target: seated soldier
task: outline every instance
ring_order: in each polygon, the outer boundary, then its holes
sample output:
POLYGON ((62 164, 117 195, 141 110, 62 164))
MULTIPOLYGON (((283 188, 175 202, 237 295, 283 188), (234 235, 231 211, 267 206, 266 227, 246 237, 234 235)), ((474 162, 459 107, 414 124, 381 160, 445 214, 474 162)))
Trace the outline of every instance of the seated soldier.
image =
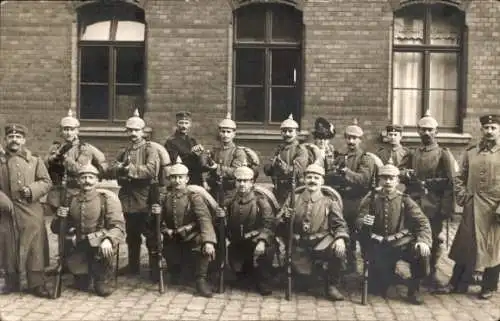
MULTIPOLYGON (((341 206, 337 201, 323 194, 322 189, 324 182, 324 168, 313 163, 306 168, 304 181, 305 190, 296 197, 294 212, 286 204, 278 215, 287 218, 283 223, 285 225, 289 224, 289 220, 292 216, 294 236, 292 251, 292 270, 297 276, 311 275, 316 262, 327 263, 327 267, 324 272, 326 296, 332 301, 343 300, 344 298, 337 288, 340 278, 340 273, 345 257, 346 244, 349 240, 348 228, 342 214, 341 206)), ((289 199, 284 203, 289 205, 289 199)))
POLYGON ((212 297, 212 290, 207 281, 207 273, 209 262, 215 258, 216 235, 213 227, 211 214, 202 196, 187 189, 189 169, 179 161, 168 170, 171 189, 166 193, 163 205, 156 204, 152 205, 152 214, 162 214, 163 255, 166 261, 172 282, 177 283, 181 275, 181 271, 194 259, 197 293, 205 297, 212 297))
POLYGON ((60 231, 61 218, 67 218, 67 224, 65 248, 65 263, 75 279, 75 286, 81 290, 87 290, 90 283, 90 278, 93 278, 96 294, 105 297, 113 293, 115 289, 109 284, 112 279, 112 265, 116 247, 124 239, 125 225, 121 204, 116 194, 110 191, 96 188, 98 181, 99 170, 90 164, 81 166, 78 172, 79 183, 81 187, 79 193, 72 197, 69 202, 69 207, 59 207, 57 211, 57 218, 51 223, 51 230, 58 235, 60 231))
POLYGON ((422 304, 423 300, 420 294, 420 280, 429 274, 429 256, 432 243, 430 223, 417 204, 407 195, 396 189, 399 183, 399 169, 390 162, 380 168, 378 175, 381 188, 368 193, 361 202, 358 217, 356 221, 364 254, 369 256, 370 265, 368 289, 370 293, 386 296, 389 287, 394 274, 397 261, 402 260, 410 263, 411 278, 408 289, 408 301, 415 304, 422 304))
MULTIPOLYGON (((254 181, 255 173, 250 167, 242 166, 236 169, 234 173, 236 180, 236 195, 226 203, 227 213, 227 236, 230 242, 228 250, 229 263, 232 268, 237 274, 239 281, 243 277, 250 276, 255 283, 259 293, 263 295, 270 295, 272 292, 269 285, 271 275, 272 261, 275 253, 274 238, 274 232, 275 214, 269 200, 265 197, 258 195, 254 189, 254 181)), ((224 217, 225 213, 223 209, 219 209, 217 213, 217 217, 224 217)))

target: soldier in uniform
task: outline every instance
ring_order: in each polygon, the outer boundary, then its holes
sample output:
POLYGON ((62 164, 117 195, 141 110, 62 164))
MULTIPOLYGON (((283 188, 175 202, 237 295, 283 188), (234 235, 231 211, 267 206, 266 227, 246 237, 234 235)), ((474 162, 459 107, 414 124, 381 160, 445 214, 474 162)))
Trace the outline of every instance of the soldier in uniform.
MULTIPOLYGON (((123 210, 126 224, 126 241, 128 248, 128 265, 119 271, 120 273, 131 274, 139 274, 140 266, 140 250, 142 241, 141 234, 148 235, 149 213, 152 195, 158 193, 151 188, 156 185, 160 164, 158 152, 155 148, 144 139, 144 130, 145 124, 144 120, 140 118, 137 109, 132 117, 126 121, 126 131, 130 141, 129 145, 124 150, 120 152, 115 162, 111 164, 108 171, 108 175, 117 179, 120 186, 119 195, 123 210)), ((152 264, 150 256, 150 265, 152 264)))
POLYGON ((293 118, 291 114, 287 119, 282 122, 280 127, 283 140, 283 144, 279 145, 275 151, 274 156, 269 163, 264 166, 264 173, 268 176, 272 178, 274 186, 274 192, 279 203, 283 204, 291 189, 291 176, 294 174, 298 181, 302 180, 304 171, 308 164, 308 152, 305 147, 300 144, 297 137, 298 123, 293 118))
POLYGON ((66 117, 63 117, 60 122, 61 137, 65 140, 62 144, 56 141, 49 150, 49 153, 45 160, 50 175, 54 185, 47 196, 47 204, 51 213, 55 213, 56 209, 60 206, 62 189, 62 177, 66 171, 67 176, 67 191, 63 191, 73 195, 77 194, 79 190, 78 181, 78 168, 81 166, 90 162, 99 170, 101 175, 107 167, 104 154, 94 146, 86 142, 81 141, 78 136, 79 132, 80 122, 73 115, 70 108, 66 117))
POLYGON ((464 154, 461 163, 461 168, 455 179, 455 189, 457 204, 464 207, 463 215, 451 249, 449 256, 455 263, 452 276, 449 283, 448 291, 465 293, 474 274, 483 273, 482 277, 481 290, 479 294, 479 299, 490 299, 498 289, 500 266, 500 183, 498 179, 500 173, 500 115, 485 115, 480 117, 481 129, 483 136, 481 141, 476 145, 469 147, 464 154))
POLYGON ((315 127, 313 131, 314 144, 318 147, 321 153, 321 159, 316 162, 325 168, 325 172, 330 171, 334 166, 335 159, 339 154, 331 143, 330 140, 334 138, 336 133, 334 125, 330 123, 325 119, 320 117, 315 120, 315 127))
POLYGON ((444 221, 450 218, 454 211, 453 189, 454 163, 454 159, 449 150, 438 145, 436 137, 438 124, 436 120, 428 112, 418 121, 418 130, 422 143, 420 147, 415 149, 411 157, 411 168, 414 172, 414 179, 410 180, 405 183, 407 192, 420 206, 422 210, 430 220, 433 242, 431 252, 430 263, 431 275, 426 281, 434 290, 438 291, 444 287, 443 282, 438 278, 437 271, 438 260, 442 256, 443 250, 444 237, 442 231, 444 221))
POLYGON ((410 161, 410 150, 406 147, 402 146, 401 142, 403 130, 403 126, 392 124, 386 126, 387 140, 387 144, 377 150, 376 155, 381 159, 384 164, 388 162, 390 158, 395 166, 402 170, 407 169, 411 166, 410 161))
POLYGON ((80 192, 72 197, 68 207, 59 207, 57 211, 57 218, 51 222, 51 230, 58 235, 60 231, 61 218, 67 218, 66 232, 65 260, 69 270, 74 276, 76 288, 84 291, 88 289, 91 277, 94 282, 94 288, 98 296, 106 297, 113 293, 115 289, 110 284, 113 274, 113 257, 116 253, 117 245, 124 240, 125 224, 121 205, 119 199, 113 192, 103 189, 96 189, 100 172, 90 164, 85 164, 78 169, 80 188, 80 192))
POLYGON ((369 255, 370 265, 369 292, 386 296, 394 274, 397 261, 402 259, 410 263, 411 278, 408 289, 408 300, 415 304, 422 304, 423 300, 420 294, 420 281, 429 273, 429 262, 430 248, 432 244, 431 231, 429 221, 420 208, 408 195, 398 191, 396 187, 399 183, 399 169, 390 162, 380 168, 378 174, 381 188, 373 189, 361 202, 356 224, 359 231, 365 234, 365 238, 360 238, 364 255, 369 255))
POLYGON ((175 161, 178 156, 189 170, 189 183, 202 186, 202 169, 199 156, 202 151, 202 146, 198 144, 195 138, 188 135, 192 125, 192 117, 190 112, 184 111, 176 113, 177 127, 175 133, 166 140, 165 146, 170 156, 170 160, 175 161))
POLYGON ((289 224, 289 220, 292 216, 294 235, 292 254, 292 269, 299 275, 312 275, 316 262, 326 263, 327 267, 324 271, 326 295, 331 301, 344 300, 343 296, 337 288, 340 278, 340 274, 345 256, 346 244, 349 240, 348 229, 338 202, 323 194, 321 188, 324 183, 324 168, 316 164, 312 164, 306 168, 304 181, 305 190, 296 197, 294 215, 289 207, 285 205, 278 216, 284 219, 282 224, 289 224))
MULTIPOLYGON (((240 280, 244 277, 250 276, 255 283, 258 291, 261 295, 269 295, 273 292, 270 287, 270 273, 272 266, 272 261, 275 253, 274 238, 274 228, 275 218, 272 207, 268 199, 265 197, 257 195, 254 189, 254 182, 255 174, 253 170, 246 166, 241 166, 234 171, 237 192, 236 195, 225 204, 227 209, 227 236, 230 242, 228 250, 228 255, 230 264, 240 280)), ((226 215, 224 210, 220 208, 217 214, 218 218, 226 215)))
POLYGON ((220 147, 216 147, 211 151, 203 154, 201 158, 202 166, 208 171, 203 180, 207 182, 212 195, 217 199, 216 195, 217 191, 217 180, 222 179, 222 187, 224 191, 224 200, 228 200, 234 195, 235 183, 234 170, 242 165, 246 160, 246 156, 245 152, 234 144, 234 140, 236 133, 236 124, 231 118, 229 112, 225 119, 220 122, 218 126, 219 134, 219 139, 221 143, 220 147))
MULTIPOLYGON (((17 255, 18 255, 16 237, 17 239, 14 217, 14 206, 11 200, 7 196, 7 195, 0 190, 0 271, 3 271, 2 278, 6 271, 11 272, 16 271, 17 255)), ((11 292, 17 291, 16 286, 16 279, 6 278, 4 287, 0 291, 1 294, 7 294, 11 292)))
POLYGON ((29 291, 33 294, 40 297, 47 297, 49 293, 45 287, 44 269, 49 265, 49 250, 44 218, 43 208, 40 202, 40 198, 48 193, 52 185, 47 169, 42 159, 33 155, 25 146, 27 130, 25 126, 17 124, 6 125, 5 131, 6 139, 6 153, 0 157, 0 188, 10 199, 14 204, 13 219, 14 232, 16 236, 16 249, 17 254, 15 267, 11 265, 6 274, 7 283, 11 285, 10 289, 17 292, 20 288, 20 271, 26 271, 29 291))
MULTIPOLYGON (((376 165, 373 159, 359 146, 362 140, 363 130, 357 124, 356 118, 353 124, 346 127, 344 134, 344 138, 347 146, 347 153, 337 157, 335 161, 335 165, 330 172, 327 173, 327 185, 333 186, 341 194, 344 206, 344 217, 348 225, 351 236, 355 233, 355 222, 358 212, 360 201, 367 193, 375 178, 376 169, 376 165)), ((348 270, 352 272, 357 272, 356 253, 356 239, 351 237, 347 253, 348 270)))
POLYGON ((180 163, 176 163, 168 171, 172 189, 167 192, 163 204, 153 204, 152 213, 156 215, 161 215, 163 243, 163 255, 166 260, 172 283, 178 283, 183 269, 189 266, 194 258, 194 263, 197 293, 205 297, 212 297, 212 290, 207 281, 207 274, 209 262, 215 258, 216 235, 212 223, 212 218, 208 208, 202 196, 187 189, 188 177, 188 168, 180 163))

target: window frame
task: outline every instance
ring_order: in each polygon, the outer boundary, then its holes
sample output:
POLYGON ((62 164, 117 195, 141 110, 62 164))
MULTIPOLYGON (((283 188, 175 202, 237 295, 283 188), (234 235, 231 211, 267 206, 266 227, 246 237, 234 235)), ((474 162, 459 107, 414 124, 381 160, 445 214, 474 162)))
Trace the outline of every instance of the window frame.
POLYGON ((300 120, 303 112, 304 90, 304 49, 305 29, 303 21, 303 12, 291 4, 279 2, 269 2, 264 3, 250 3, 240 6, 233 11, 232 18, 232 78, 231 82, 232 100, 231 113, 236 116, 236 92, 237 88, 249 88, 254 85, 237 85, 236 80, 237 76, 236 72, 237 66, 236 62, 238 49, 260 49, 264 51, 264 81, 263 85, 264 95, 264 121, 242 121, 235 119, 238 125, 244 128, 279 128, 282 120, 272 122, 272 112, 270 91, 274 88, 295 88, 299 100, 297 110, 293 115, 294 119, 300 124, 300 120), (300 13, 301 18, 300 25, 299 40, 294 42, 281 40, 277 41, 272 39, 272 24, 273 8, 278 8, 280 7, 287 7, 292 8, 300 13), (272 50, 297 50, 299 55, 295 82, 295 86, 276 85, 272 85, 272 50), (262 6, 265 11, 264 41, 251 41, 238 39, 238 10, 244 10, 252 6, 262 6))
MULTIPOLYGON (((465 16, 465 12, 454 6, 445 4, 441 4, 454 9, 461 14, 462 25, 460 27, 460 43, 456 45, 441 45, 431 44, 432 6, 441 3, 418 3, 404 6, 395 11, 393 17, 391 47, 392 64, 391 81, 391 117, 394 121, 394 89, 401 89, 394 86, 394 59, 396 53, 405 52, 418 53, 422 55, 422 73, 420 83, 422 87, 420 100, 421 108, 419 117, 422 117, 429 108, 429 99, 431 90, 430 83, 431 74, 430 69, 431 55, 435 53, 455 53, 457 56, 457 75, 456 92, 457 96, 456 111, 457 119, 454 127, 443 127, 444 131, 457 132, 463 131, 463 121, 465 116, 467 93, 467 65, 468 57, 467 53, 468 33, 465 16), (423 20, 423 44, 395 44, 395 20, 398 14, 398 11, 417 6, 423 7, 424 13, 423 20)), ((416 129, 418 125, 411 126, 405 125, 406 127, 416 129)))

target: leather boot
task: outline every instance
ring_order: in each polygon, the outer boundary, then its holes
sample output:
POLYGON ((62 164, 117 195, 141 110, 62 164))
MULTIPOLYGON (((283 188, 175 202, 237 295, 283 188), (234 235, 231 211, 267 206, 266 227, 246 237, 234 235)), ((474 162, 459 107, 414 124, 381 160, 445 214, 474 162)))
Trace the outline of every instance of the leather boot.
POLYGON ((340 283, 340 262, 333 261, 328 263, 328 265, 323 267, 324 278, 325 288, 325 295, 329 300, 334 301, 340 301, 344 300, 343 294, 338 290, 337 285, 340 283), (339 266, 334 266, 338 264, 339 266))
POLYGON ((208 283, 206 279, 207 278, 198 278, 196 281, 196 289, 198 294, 204 297, 210 298, 214 295, 213 294, 211 287, 208 283))
POLYGON ((134 244, 134 245, 129 244, 128 247, 128 265, 124 267, 119 270, 119 275, 138 275, 140 272, 140 245, 138 246, 134 244))
POLYGON ((270 279, 268 275, 261 266, 259 266, 255 269, 254 274, 255 282, 257 290, 262 296, 268 296, 272 294, 272 289, 270 285, 270 279))
POLYGON ((19 275, 15 273, 6 273, 5 276, 5 284, 1 291, 2 294, 7 294, 19 292, 21 289, 19 275))
POLYGON ((347 272, 350 273, 358 273, 358 270, 356 256, 356 241, 351 241, 349 245, 348 244, 347 255, 347 272))
POLYGON ((151 282, 156 283, 159 281, 159 272, 160 274, 159 265, 159 259, 157 255, 158 254, 150 254, 149 256, 149 260, 150 278, 151 282))
POLYGON ((420 305, 424 304, 424 301, 422 296, 420 292, 420 279, 411 279, 408 288, 408 302, 409 302, 415 305, 420 305))
POLYGON ((35 296, 42 298, 49 298, 50 296, 50 294, 48 290, 45 285, 38 285, 28 290, 28 292, 35 296))
POLYGON ((196 280, 196 289, 199 295, 209 298, 213 296, 212 288, 207 281, 207 274, 209 263, 209 258, 201 254, 196 260, 195 274, 196 280))

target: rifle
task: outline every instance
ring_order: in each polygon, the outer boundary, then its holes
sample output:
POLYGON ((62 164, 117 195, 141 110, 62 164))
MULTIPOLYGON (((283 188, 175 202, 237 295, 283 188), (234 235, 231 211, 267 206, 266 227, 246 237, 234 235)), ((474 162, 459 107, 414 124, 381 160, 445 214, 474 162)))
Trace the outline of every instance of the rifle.
MULTIPOLYGON (((58 264, 56 268, 56 273, 55 282, 52 295, 52 299, 56 299, 60 297, 62 293, 62 278, 63 268, 65 253, 65 243, 67 228, 67 217, 60 218, 60 221, 58 239, 58 249, 59 255, 58 260, 58 264)), ((62 181, 61 206, 65 207, 69 206, 69 196, 67 188, 67 183, 68 177, 67 170, 64 170, 62 181)))
MULTIPOLYGON (((371 246, 372 243, 371 238, 373 226, 363 226, 365 235, 364 234, 365 239, 365 243, 363 261, 363 280, 362 303, 364 305, 366 305, 368 300, 369 270, 370 266, 371 246)), ((375 203, 374 205, 375 200, 376 186, 376 178, 372 177, 370 198, 369 213, 372 214, 375 209, 375 203)))
POLYGON ((291 212, 288 223, 288 233, 287 248, 286 252, 287 256, 287 266, 286 264, 287 272, 287 286, 285 295, 287 301, 290 301, 292 292, 292 250, 294 234, 293 223, 294 225, 295 200, 296 181, 294 164, 292 163, 291 188, 289 205, 291 212))
POLYGON ((156 229, 157 253, 157 262, 159 286, 159 294, 163 294, 165 290, 164 286, 163 269, 163 262, 162 258, 163 248, 163 243, 161 229, 161 210, 160 213, 155 214, 155 219, 156 223, 155 225, 156 229))
MULTIPOLYGON (((226 240, 226 235, 225 231, 226 227, 226 221, 225 217, 220 217, 217 225, 218 245, 218 257, 219 273, 217 293, 224 293, 225 289, 224 278, 226 258, 227 257, 226 240)), ((224 196, 223 181, 223 177, 221 169, 222 163, 218 166, 219 175, 218 173, 217 178, 217 201, 220 207, 224 208, 224 196)))

